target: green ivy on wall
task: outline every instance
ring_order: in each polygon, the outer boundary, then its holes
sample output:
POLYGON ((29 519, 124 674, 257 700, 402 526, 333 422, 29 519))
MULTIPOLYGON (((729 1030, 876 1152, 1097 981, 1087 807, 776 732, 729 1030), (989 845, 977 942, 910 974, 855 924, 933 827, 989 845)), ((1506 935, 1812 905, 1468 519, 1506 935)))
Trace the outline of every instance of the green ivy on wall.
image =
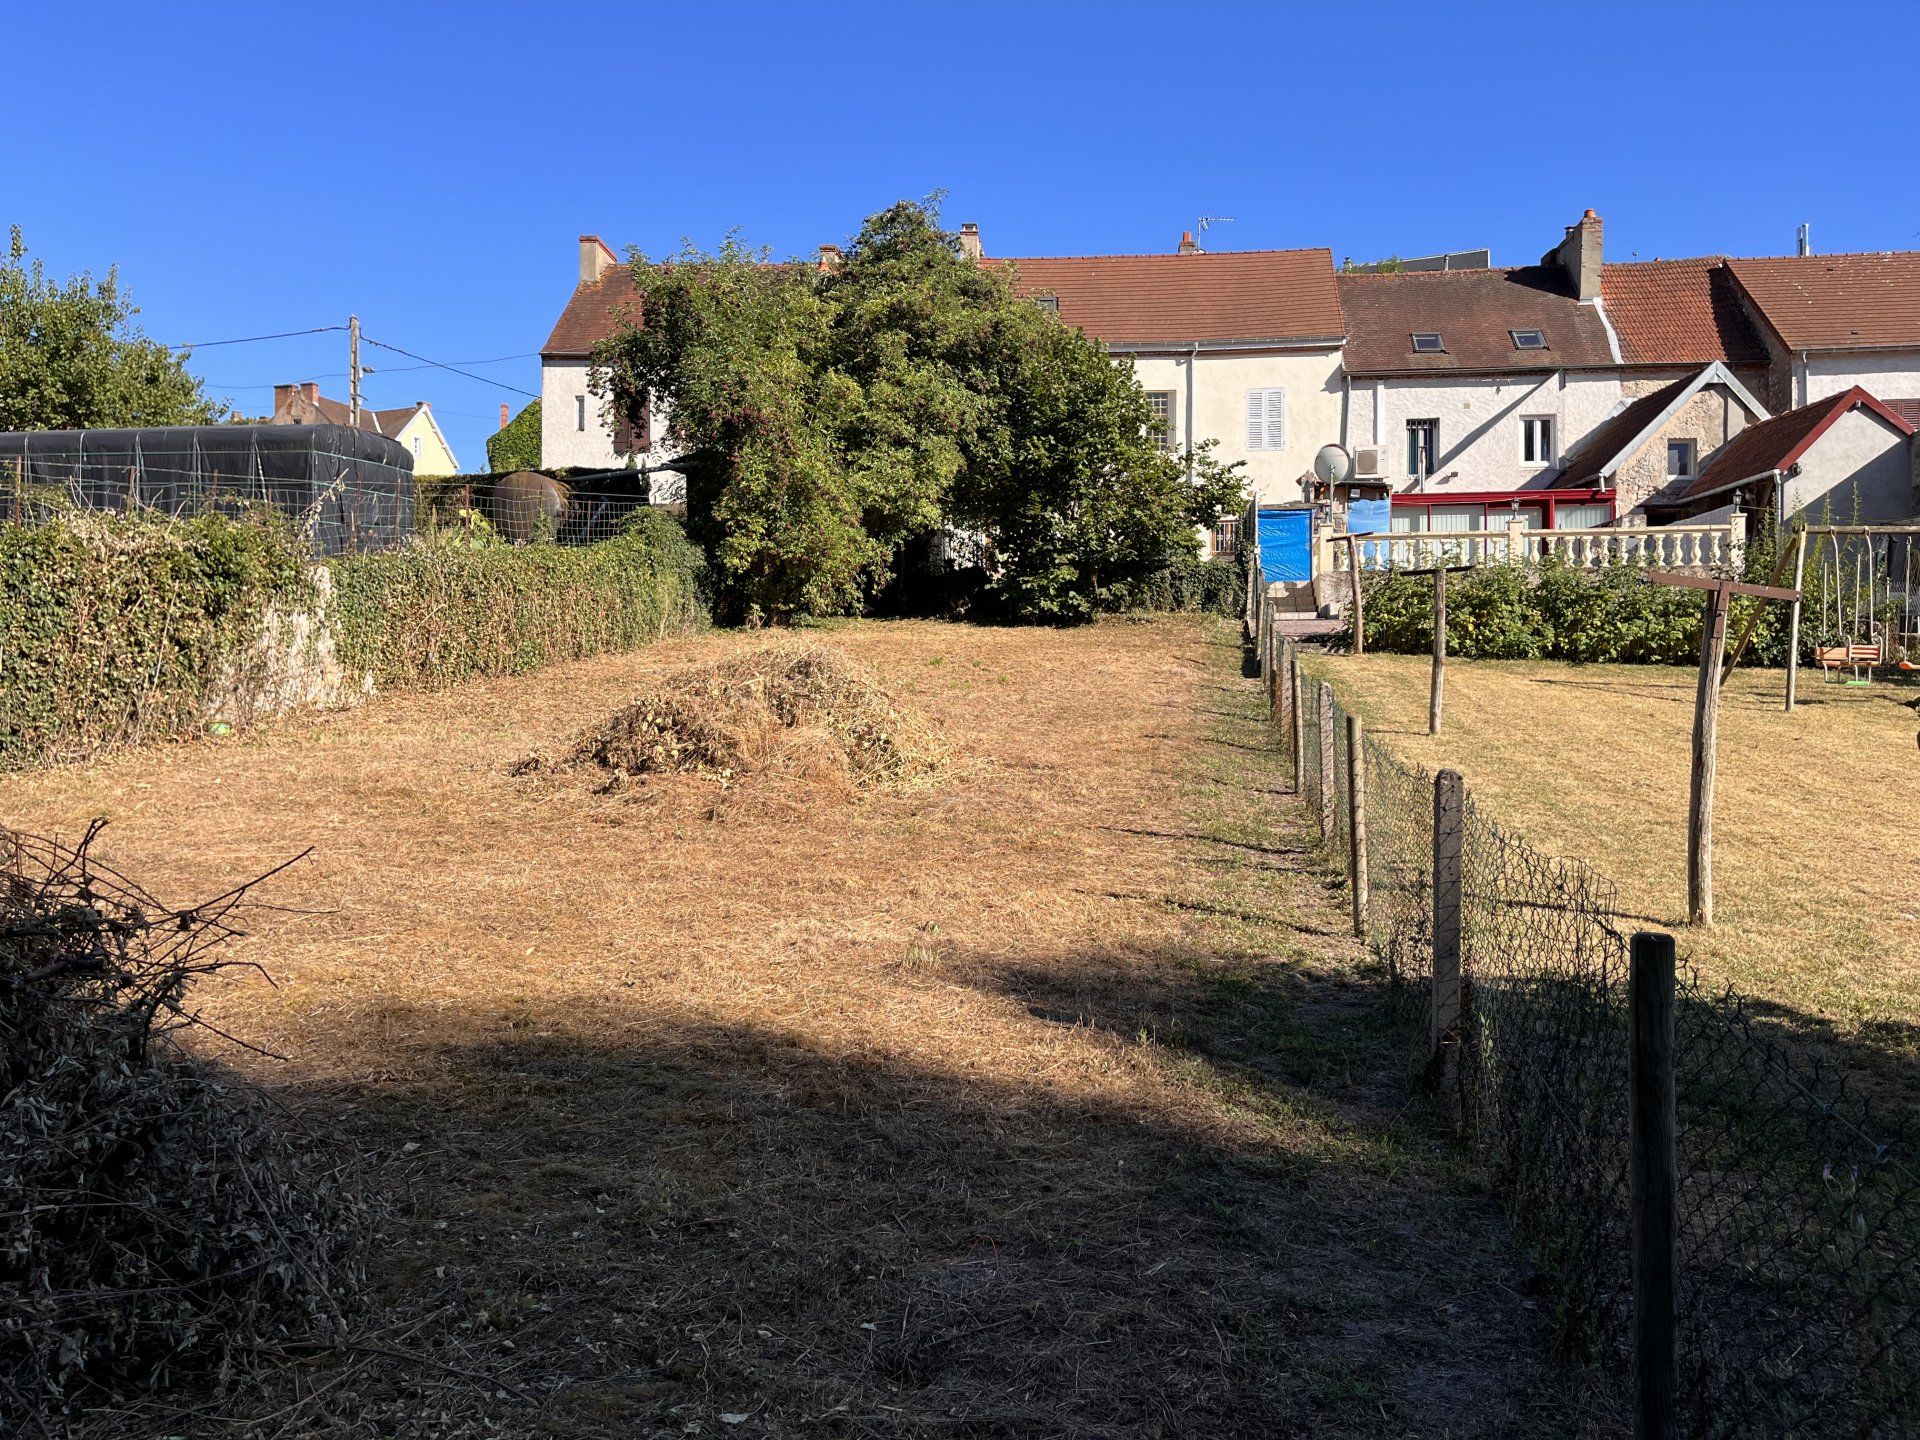
POLYGON ((541 466, 541 403, 537 398, 524 407, 503 428, 486 440, 489 469, 495 474, 523 470, 538 470, 541 466))

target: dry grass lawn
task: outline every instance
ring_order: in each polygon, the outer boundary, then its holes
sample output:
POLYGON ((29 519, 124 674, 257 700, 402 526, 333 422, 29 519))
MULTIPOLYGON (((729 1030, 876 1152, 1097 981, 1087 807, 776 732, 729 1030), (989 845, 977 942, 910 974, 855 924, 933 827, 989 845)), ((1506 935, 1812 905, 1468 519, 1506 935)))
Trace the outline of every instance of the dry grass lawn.
MULTIPOLYGON (((1723 691, 1715 818, 1716 925, 1710 932, 1681 934, 1681 946, 1707 976, 1757 998, 1778 1018, 1833 1041, 1851 1060, 1909 1062, 1920 1057, 1920 751, 1916 751, 1915 690, 1883 683, 1865 689, 1822 683, 1817 672, 1802 674, 1800 706, 1784 714, 1780 672, 1740 671, 1723 691)), ((1683 922, 1686 898, 1686 815, 1695 673, 1678 668, 1455 661, 1449 663, 1445 734, 1425 735, 1429 664, 1425 657, 1316 657, 1311 662, 1396 749, 1425 767, 1458 767, 1490 815, 1548 850, 1584 858, 1620 884, 1622 908, 1667 928, 1683 922)))
MULTIPOLYGON (((0 781, 0 814, 11 826, 67 834, 106 814, 106 856, 170 899, 219 890, 311 846, 311 856, 273 884, 245 947, 275 983, 226 976, 204 997, 212 1019, 286 1059, 215 1051, 273 1085, 322 1145, 351 1147, 393 1212, 372 1306, 353 1350, 291 1366, 264 1395, 98 1419, 101 1434, 648 1436, 1469 1435, 1549 1433, 1538 1357, 1545 1335, 1493 1205, 1413 1098, 1411 1055, 1344 937, 1341 899, 1305 869, 1305 840, 1230 627, 1175 619, 1060 634, 902 622, 822 631, 938 726, 950 758, 935 781, 862 793, 818 779, 657 780, 604 796, 567 774, 510 775, 514 760, 563 748, 665 669, 763 643, 718 633, 238 738, 0 781)), ((1873 872, 1846 875, 1846 895, 1910 894, 1913 858, 1882 838, 1873 872)), ((1809 803, 1839 844, 1886 794, 1809 803)), ((1825 898, 1841 888, 1811 855, 1803 888, 1825 898)), ((1729 913, 1753 909, 1751 881, 1733 880, 1729 913)), ((1736 703, 1735 735, 1766 728, 1736 703)), ((1831 706, 1796 723, 1818 735, 1831 706)), ((1657 684, 1637 702, 1666 715, 1657 684)))

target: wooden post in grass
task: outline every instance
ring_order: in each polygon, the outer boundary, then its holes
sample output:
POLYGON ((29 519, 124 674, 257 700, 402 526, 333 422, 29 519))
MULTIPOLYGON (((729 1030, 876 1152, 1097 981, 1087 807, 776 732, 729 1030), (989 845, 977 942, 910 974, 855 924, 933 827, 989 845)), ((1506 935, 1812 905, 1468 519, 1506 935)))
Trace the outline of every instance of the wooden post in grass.
POLYGON ((1359 716, 1350 714, 1347 718, 1348 753, 1349 881, 1355 935, 1364 941, 1369 935, 1368 917, 1369 895, 1365 792, 1364 729, 1359 716))
POLYGON ((1679 1189, 1675 1079, 1675 947, 1672 935, 1639 931, 1631 940, 1629 987, 1630 1063, 1629 1079, 1631 1259, 1634 1311, 1633 1330, 1634 1432, 1638 1440, 1667 1440, 1674 1434, 1675 1356, 1676 1203, 1679 1189))
POLYGON ((1712 820, 1718 704, 1730 596, 1735 594, 1792 602, 1800 592, 1672 571, 1649 571, 1648 579, 1654 583, 1701 589, 1707 592, 1694 715, 1688 821, 1688 923, 1697 926, 1711 926, 1713 918, 1712 851, 1712 820))
POLYGON ((1344 541, 1347 546, 1353 637, 1352 653, 1356 656, 1364 655, 1364 610, 1360 562, 1358 552, 1358 538, 1350 534, 1334 536, 1335 541, 1344 541))
POLYGON ((1796 536, 1793 587, 1797 594, 1791 606, 1784 700, 1784 710, 1791 714, 1796 704, 1799 642, 1803 603, 1799 596, 1804 590, 1804 574, 1808 535, 1803 527, 1796 536))
POLYGON ((1276 681, 1274 721, 1284 735, 1291 735, 1294 701, 1293 692, 1293 645, 1290 639, 1283 637, 1279 645, 1276 667, 1276 681))
POLYGON ((1447 649, 1446 626, 1447 607, 1446 578, 1447 573, 1471 570, 1471 566, 1437 566, 1403 570, 1406 575, 1432 574, 1434 581, 1432 659, 1429 708, 1429 736, 1441 734, 1447 649))
POLYGON ((1434 789, 1432 868, 1432 974, 1430 1027, 1430 1058, 1439 1063, 1447 1039, 1457 1025, 1461 1014, 1462 894, 1462 856, 1464 832, 1464 783, 1458 771, 1442 770, 1435 776, 1434 789))
POLYGON ((1323 681, 1318 685, 1318 734, 1319 760, 1318 795, 1320 828, 1323 839, 1330 838, 1334 831, 1334 806, 1336 798, 1334 713, 1335 701, 1331 684, 1323 681))
POLYGON ((1292 718, 1291 741, 1294 793, 1304 799, 1304 756, 1305 752, 1304 721, 1305 697, 1302 687, 1302 677, 1299 659, 1297 653, 1292 656, 1289 668, 1292 718))

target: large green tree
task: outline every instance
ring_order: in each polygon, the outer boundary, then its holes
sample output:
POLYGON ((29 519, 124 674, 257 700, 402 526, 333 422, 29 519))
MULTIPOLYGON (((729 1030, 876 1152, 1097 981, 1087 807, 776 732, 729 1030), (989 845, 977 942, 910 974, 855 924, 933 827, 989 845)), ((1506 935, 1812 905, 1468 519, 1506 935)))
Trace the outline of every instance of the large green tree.
POLYGON ((98 428, 211 423, 222 409, 204 395, 200 381, 185 370, 185 356, 145 337, 132 322, 138 312, 120 288, 116 271, 97 283, 85 273, 57 283, 47 277, 39 260, 29 261, 20 229, 14 226, 4 263, 0 263, 0 430, 98 428))
POLYGON ((662 265, 632 257, 648 274, 639 315, 597 352, 596 383, 625 405, 647 395, 663 403, 688 481, 689 520, 735 610, 780 618, 848 610, 885 581, 906 542, 950 525, 983 533, 992 547, 993 593, 1013 615, 1066 621, 1090 616, 1106 594, 1194 549, 1194 530, 1237 500, 1238 477, 1203 453, 1189 460, 1155 448, 1151 410, 1128 365, 1017 292, 1009 268, 970 262, 931 206, 906 202, 870 217, 838 265, 777 264, 730 241, 713 255, 687 249, 662 265))

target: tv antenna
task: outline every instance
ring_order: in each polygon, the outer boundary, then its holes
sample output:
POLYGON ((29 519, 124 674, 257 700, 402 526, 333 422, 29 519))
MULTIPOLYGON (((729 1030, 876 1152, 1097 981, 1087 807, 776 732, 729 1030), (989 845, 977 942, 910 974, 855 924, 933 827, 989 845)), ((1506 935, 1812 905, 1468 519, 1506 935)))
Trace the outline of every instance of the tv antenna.
POLYGON ((1202 215, 1197 218, 1195 230, 1196 241, 1198 241, 1212 225, 1220 223, 1235 223, 1234 217, 1229 217, 1206 215, 1202 215))

